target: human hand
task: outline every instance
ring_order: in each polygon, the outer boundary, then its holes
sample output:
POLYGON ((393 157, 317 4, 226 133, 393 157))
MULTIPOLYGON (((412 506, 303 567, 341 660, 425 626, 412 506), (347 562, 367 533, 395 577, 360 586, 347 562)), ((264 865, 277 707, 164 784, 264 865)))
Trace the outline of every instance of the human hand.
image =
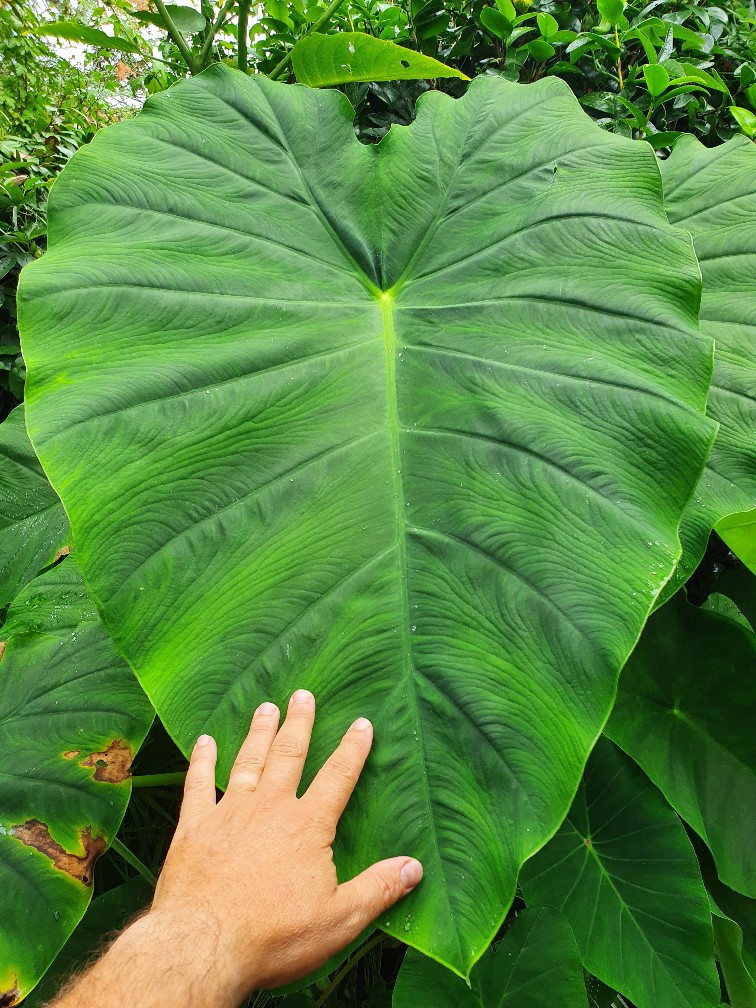
POLYGON ((301 798, 297 794, 315 718, 315 701, 311 693, 300 689, 292 696, 284 724, 279 730, 279 709, 269 702, 259 707, 232 769, 226 794, 216 803, 215 781, 216 743, 208 736, 200 737, 192 754, 178 826, 157 887, 149 918, 175 933, 185 933, 187 921, 191 921, 195 954, 213 962, 209 981, 224 991, 229 1004, 237 1003, 255 988, 280 986, 306 975, 356 938, 369 923, 417 885, 423 875, 419 862, 407 856, 393 857, 373 865, 352 880, 338 885, 331 847, 337 824, 362 770, 372 744, 372 726, 365 718, 357 719, 301 798))

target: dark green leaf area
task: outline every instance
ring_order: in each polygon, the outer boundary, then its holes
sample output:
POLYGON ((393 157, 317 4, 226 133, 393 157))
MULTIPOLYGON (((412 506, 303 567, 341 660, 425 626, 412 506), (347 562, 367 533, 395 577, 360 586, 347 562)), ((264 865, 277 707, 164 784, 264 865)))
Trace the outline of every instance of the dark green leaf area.
POLYGON ((618 674, 679 554, 677 528, 714 434, 704 416, 712 346, 697 330, 698 270, 687 236, 667 223, 652 149, 605 133, 588 120, 564 82, 550 79, 526 86, 481 76, 459 101, 431 91, 419 102, 417 120, 370 147, 355 139, 351 109, 341 93, 277 84, 218 66, 148 101, 143 114, 104 132, 76 156, 51 193, 49 253, 21 276, 22 343, 30 365, 27 408, 33 442, 70 514, 81 568, 109 632, 185 753, 204 730, 219 739, 219 780, 224 783, 253 709, 267 698, 284 707, 295 688, 312 688, 320 706, 305 783, 359 714, 372 717, 377 742, 341 830, 335 860, 343 877, 398 849, 422 858, 426 874, 422 885, 378 926, 465 974, 502 924, 522 862, 550 836, 568 809, 588 751, 609 712, 618 674))
POLYGON ((0 666, 0 750, 3 754, 3 785, 0 791, 0 891, 4 894, 0 931, 0 991, 10 990, 15 982, 21 996, 31 990, 79 921, 91 898, 94 864, 118 828, 130 794, 129 770, 133 753, 138 749, 152 721, 152 710, 139 685, 105 633, 86 592, 72 556, 24 587, 11 606, 6 627, 8 637, 0 666))
POLYGON ((690 606, 682 592, 651 617, 637 647, 621 675, 617 700, 605 732, 641 766, 682 818, 710 845, 722 882, 747 895, 756 895, 756 866, 753 859, 753 811, 756 806, 756 735, 753 730, 753 713, 756 708, 756 636, 744 626, 720 615, 690 606))
POLYGON ((680 531, 684 552, 678 569, 666 591, 665 597, 685 582, 704 554, 711 529, 724 516, 756 508, 756 453, 753 448, 756 423, 756 232, 756 145, 739 136, 716 148, 707 148, 693 137, 685 137, 661 166, 664 184, 665 205, 670 221, 690 232, 701 268, 703 283, 700 317, 701 329, 715 340, 714 372, 706 413, 721 424, 705 469, 686 512, 680 531))
POLYGON ((0 611, 13 600, 21 588, 35 577, 43 567, 52 561, 57 551, 67 544, 70 534, 66 514, 57 495, 50 485, 34 452, 26 432, 23 406, 18 406, 0 425, 0 611))
POLYGON ((719 982, 713 956, 713 935, 708 901, 695 855, 678 817, 640 769, 607 739, 601 738, 592 753, 571 810, 556 836, 523 869, 519 881, 527 902, 547 902, 560 909, 573 929, 586 969, 643 1008, 712 1008, 719 1004, 719 982))
POLYGON ((488 950, 475 966, 470 976, 470 986, 432 960, 411 949, 406 954, 394 989, 393 1008, 551 1008, 556 1004, 563 1008, 586 1008, 588 1004, 583 970, 574 936, 565 918, 551 906, 527 908, 516 917, 497 946, 488 950))

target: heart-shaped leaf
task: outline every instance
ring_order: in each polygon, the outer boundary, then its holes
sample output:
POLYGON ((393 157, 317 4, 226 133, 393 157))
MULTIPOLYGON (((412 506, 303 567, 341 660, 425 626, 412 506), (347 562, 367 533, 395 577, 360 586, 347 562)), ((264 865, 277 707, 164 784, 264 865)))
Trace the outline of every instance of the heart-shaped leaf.
POLYGON ((630 999, 640 1008, 712 1008, 719 1005, 719 983, 713 956, 713 937, 709 905, 693 849, 677 816, 642 771, 607 739, 599 739, 572 807, 557 835, 522 870, 520 884, 527 902, 547 902, 561 910, 572 928, 587 969, 630 999))
POLYGON ((753 446, 756 427, 756 240, 756 145, 739 136, 716 148, 707 148, 691 136, 678 141, 671 156, 662 165, 666 209, 670 220, 689 231, 702 269, 703 285, 700 317, 702 330, 714 338, 716 346, 714 372, 707 413, 721 425, 707 465, 685 515, 680 534, 685 553, 666 595, 683 584, 701 560, 712 528, 724 516, 756 507, 756 453, 753 446))
POLYGON ((682 593, 653 615, 620 678, 617 700, 605 732, 641 766, 682 818, 705 839, 713 853, 722 882, 747 895, 756 896, 756 867, 752 859, 753 810, 756 806, 756 738, 753 731, 753 712, 756 708, 756 679, 749 672, 756 668, 756 634, 724 617, 692 607, 682 593), (728 795, 725 811, 722 796, 728 795))
POLYGON ((464 974, 501 925, 521 863, 551 835, 569 806, 587 754, 612 704, 617 676, 679 554, 677 524, 703 465, 713 432, 704 414, 712 347, 697 331, 698 269, 687 237, 666 223, 652 149, 608 134, 593 124, 561 80, 520 86, 492 76, 476 80, 462 100, 430 92, 411 127, 392 131, 380 145, 360 145, 345 97, 214 68, 149 100, 141 116, 101 133, 75 156, 50 194, 50 252, 21 275, 21 324, 29 374, 27 409, 32 440, 69 512, 82 568, 110 632, 185 752, 204 729, 219 738, 222 783, 256 704, 309 686, 321 702, 306 780, 358 714, 375 721, 376 746, 346 817, 335 855, 342 877, 389 853, 415 853, 426 865, 424 883, 380 925, 464 974))
POLYGON ((0 791, 0 891, 3 895, 0 919, 0 1004, 11 1006, 27 994, 41 977, 83 915, 91 898, 94 864, 117 831, 130 796, 129 766, 152 721, 153 710, 125 662, 116 653, 84 588, 73 557, 28 584, 13 603, 1 633, 7 640, 0 665, 0 746, 3 782, 0 791))
POLYGON ((392 1003, 393 1008, 553 1008, 588 1008, 585 978, 575 939, 565 918, 551 906, 527 908, 516 917, 497 946, 486 951, 472 971, 469 985, 434 961, 412 950, 406 954, 396 981, 392 1003))
POLYGON ((33 450, 25 428, 23 406, 18 406, 0 425, 0 610, 8 605, 23 587, 68 544, 70 532, 66 515, 60 500, 50 486, 33 450))

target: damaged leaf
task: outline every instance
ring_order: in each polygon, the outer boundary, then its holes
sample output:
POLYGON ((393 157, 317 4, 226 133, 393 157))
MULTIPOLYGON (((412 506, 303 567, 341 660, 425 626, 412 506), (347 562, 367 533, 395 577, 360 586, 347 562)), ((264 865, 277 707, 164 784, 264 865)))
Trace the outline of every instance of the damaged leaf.
POLYGON ((0 680, 0 750, 3 754, 3 785, 0 791, 0 968, 10 969, 8 979, 0 972, 0 1005, 13 1005, 29 993, 80 920, 91 898, 94 866, 119 827, 130 793, 129 768, 152 720, 152 708, 107 635, 84 588, 73 556, 27 584, 11 605, 3 632, 7 639, 0 680))

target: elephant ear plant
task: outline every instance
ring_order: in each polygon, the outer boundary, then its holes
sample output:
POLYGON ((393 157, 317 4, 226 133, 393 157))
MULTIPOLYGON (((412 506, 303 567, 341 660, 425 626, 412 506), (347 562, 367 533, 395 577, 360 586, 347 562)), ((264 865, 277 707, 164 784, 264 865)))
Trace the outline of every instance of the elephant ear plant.
MULTIPOLYGON (((660 173, 651 147, 602 132, 585 116, 566 85, 553 78, 528 86, 479 77, 460 100, 430 91, 410 127, 395 127, 376 147, 359 144, 342 94, 274 83, 217 66, 149 100, 141 115, 100 134, 74 157, 50 195, 50 252, 23 273, 20 304, 30 438, 71 522, 77 562, 105 629, 183 751, 205 730, 218 738, 222 786, 255 704, 308 686, 321 704, 305 784, 353 718, 367 712, 375 723, 376 747, 341 827, 334 855, 344 877, 401 848, 423 860, 426 881, 377 925, 465 979, 483 954, 489 978, 506 953, 485 953, 511 906, 520 869, 557 832, 576 796, 617 771, 632 800, 654 786, 607 740, 598 747, 583 785, 583 769, 613 705, 619 675, 682 552, 677 532, 717 431, 705 414, 714 343, 698 329, 700 274, 690 236, 665 217, 660 173)), ((628 979, 640 1008, 654 1004, 655 958, 666 958, 679 1005, 719 1004, 708 903, 692 849, 665 798, 654 791, 656 806, 638 821, 665 820, 665 849, 690 860, 684 878, 659 892, 691 891, 659 941, 628 979)), ((571 998, 585 952, 580 922, 566 905, 560 914, 533 910, 534 934, 556 935, 571 998)), ((599 949, 593 971, 608 983, 626 980, 599 949)), ((508 975, 485 983, 492 999, 515 983, 508 975)), ((514 949, 534 941, 524 922, 509 943, 514 949)))

